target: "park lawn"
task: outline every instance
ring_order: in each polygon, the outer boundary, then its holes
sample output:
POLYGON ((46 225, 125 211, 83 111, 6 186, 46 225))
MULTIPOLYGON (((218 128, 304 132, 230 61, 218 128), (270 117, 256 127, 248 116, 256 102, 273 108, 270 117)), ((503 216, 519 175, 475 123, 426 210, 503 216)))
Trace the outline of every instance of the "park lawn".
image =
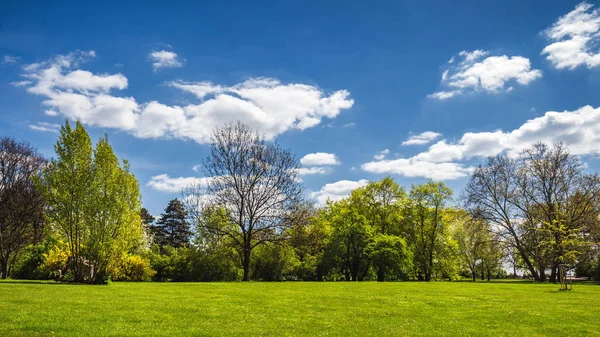
POLYGON ((301 335, 310 336, 404 336, 408 335, 487 336, 583 336, 600 335, 600 285, 576 285, 572 292, 559 292, 558 285, 515 282, 488 283, 484 282, 435 282, 427 283, 407 282, 385 283, 368 282, 358 283, 343 282, 331 283, 287 282, 279 283, 114 283, 106 286, 7 281, 0 283, 0 336, 265 336, 301 335))

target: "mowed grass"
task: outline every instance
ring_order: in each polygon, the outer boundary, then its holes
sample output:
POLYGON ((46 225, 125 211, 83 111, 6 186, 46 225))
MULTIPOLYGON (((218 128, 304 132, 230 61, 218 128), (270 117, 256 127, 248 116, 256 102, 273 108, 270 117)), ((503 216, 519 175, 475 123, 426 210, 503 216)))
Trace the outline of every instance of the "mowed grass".
POLYGON ((44 283, 0 282, 0 336, 241 336, 282 335, 377 336, 435 335, 440 336, 527 336, 600 335, 600 285, 576 285, 572 292, 559 292, 558 285, 511 282, 491 283, 480 282, 384 283, 369 282, 352 283, 116 283, 106 286, 77 285, 44 283))

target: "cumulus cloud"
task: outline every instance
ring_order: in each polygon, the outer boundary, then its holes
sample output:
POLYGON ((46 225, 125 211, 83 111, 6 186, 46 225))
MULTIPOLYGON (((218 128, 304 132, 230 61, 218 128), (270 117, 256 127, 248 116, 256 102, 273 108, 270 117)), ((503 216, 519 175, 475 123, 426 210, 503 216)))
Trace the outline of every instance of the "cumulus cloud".
POLYGON ((162 174, 155 176, 151 177, 150 181, 147 184, 147 186, 159 191, 164 192, 173 193, 177 193, 187 188, 195 186, 205 186, 210 178, 184 177, 171 177, 167 174, 162 174))
POLYGON ((317 87, 303 84, 284 84, 276 79, 264 78, 252 78, 232 86, 223 86, 202 82, 192 83, 179 81, 167 83, 171 87, 191 93, 200 101, 183 106, 169 105, 156 101, 138 103, 134 97, 114 96, 113 91, 127 89, 129 80, 122 74, 95 74, 78 68, 96 56, 94 51, 85 52, 79 51, 67 55, 59 56, 48 61, 25 66, 23 76, 26 80, 14 85, 25 87, 31 93, 45 98, 46 114, 52 116, 61 115, 74 120, 79 120, 88 125, 119 129, 141 138, 166 138, 189 139, 201 143, 207 143, 214 128, 228 122, 241 121, 261 131, 269 140, 288 130, 303 130, 321 123, 323 118, 334 118, 343 110, 350 108, 354 103, 346 90, 340 90, 328 95, 317 87))
POLYGON ((29 128, 36 131, 47 132, 57 133, 60 131, 61 125, 44 122, 37 122, 39 123, 29 125, 29 128))
POLYGON ((149 54, 149 57, 152 62, 153 70, 156 71, 161 68, 178 68, 183 66, 182 62, 178 61, 178 56, 175 52, 163 50, 159 51, 154 51, 149 54))
POLYGON ((438 180, 452 180, 467 176, 470 169, 464 167, 460 164, 456 163, 439 163, 417 160, 419 159, 414 157, 407 159, 401 158, 393 160, 382 160, 365 163, 361 167, 365 172, 388 174, 396 174, 408 177, 423 177, 438 180))
POLYGON ((379 160, 383 160, 390 151, 388 150, 390 149, 386 149, 381 151, 375 155, 374 154, 374 159, 379 160))
POLYGON ((600 17, 598 9, 594 9, 592 4, 584 2, 577 5, 574 10, 561 17, 550 27, 543 32, 544 34, 552 43, 545 47, 541 54, 546 55, 546 59, 557 69, 574 69, 580 66, 585 66, 589 69, 600 65, 600 17))
POLYGON ((306 155, 302 157, 300 161, 302 165, 313 166, 317 166, 336 165, 341 164, 335 154, 329 153, 318 152, 316 153, 311 153, 306 155))
POLYGON ((542 77, 542 71, 535 69, 531 69, 530 59, 520 56, 509 56, 505 55, 497 56, 488 56, 489 52, 482 50, 477 50, 470 52, 466 51, 462 51, 448 62, 447 67, 442 74, 441 85, 443 90, 428 95, 428 98, 443 100, 451 98, 463 94, 484 91, 490 93, 498 93, 504 91, 511 91, 513 88, 512 84, 526 85, 538 78, 542 77), (460 63, 455 61, 461 59, 460 63))
POLYGON ((405 146, 410 145, 425 145, 438 138, 443 134, 431 131, 426 131, 419 134, 415 134, 409 135, 409 136, 401 145, 405 146))
POLYGON ((352 190, 362 187, 368 184, 369 181, 365 179, 362 179, 357 181, 343 180, 333 183, 325 184, 319 191, 311 193, 311 197, 316 200, 317 203, 321 205, 325 204, 327 200, 336 201, 340 200, 348 196, 352 190))
POLYGON ((590 106, 585 106, 573 111, 565 111, 561 112, 551 111, 547 112, 542 116, 526 121, 520 127, 510 131, 497 130, 490 132, 467 132, 456 142, 450 142, 442 140, 430 146, 427 150, 407 159, 385 160, 370 162, 362 165, 363 170, 375 173, 384 173, 397 174, 409 177, 423 177, 442 180, 456 179, 466 175, 472 170, 462 162, 472 158, 480 158, 505 153, 514 158, 523 150, 530 147, 537 142, 542 142, 550 144, 561 141, 565 143, 571 152, 576 155, 600 155, 600 108, 594 108, 590 106))

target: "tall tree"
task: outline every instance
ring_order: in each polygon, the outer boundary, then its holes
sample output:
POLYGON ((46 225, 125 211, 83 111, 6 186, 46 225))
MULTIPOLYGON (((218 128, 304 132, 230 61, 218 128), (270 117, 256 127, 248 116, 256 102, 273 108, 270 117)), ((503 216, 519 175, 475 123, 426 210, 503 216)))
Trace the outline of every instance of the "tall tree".
MULTIPOLYGON (((387 177, 379 181, 371 182, 365 186, 352 191, 350 198, 350 202, 357 207, 377 233, 383 235, 401 235, 404 229, 400 227, 403 222, 403 214, 402 210, 405 206, 407 202, 407 195, 403 188, 398 185, 391 177, 387 177)), ((377 272, 377 281, 384 281, 387 267, 393 268, 396 266, 388 265, 387 259, 380 258, 374 261, 377 272)), ((382 242, 389 242, 382 239, 382 242)))
POLYGON ((42 239, 43 217, 44 202, 34 185, 34 181, 39 175, 46 161, 32 146, 27 143, 18 142, 11 138, 4 137, 0 139, 0 276, 4 279, 9 276, 12 265, 22 248, 29 244, 34 243, 42 239))
POLYGON ((417 276, 419 280, 431 281, 434 269, 434 263, 437 254, 441 252, 442 247, 440 240, 445 232, 447 224, 444 218, 446 210, 447 203, 451 200, 452 192, 444 183, 430 181, 425 184, 413 186, 410 192, 410 204, 408 210, 408 220, 411 225, 409 232, 409 236, 414 245, 414 260, 417 276))
POLYGON ((473 280, 475 283, 477 277, 478 265, 481 261, 485 244, 490 238, 490 230, 486 221, 471 217, 470 215, 463 211, 457 218, 454 226, 453 237, 457 244, 460 259, 463 265, 469 269, 473 280))
POLYGON ((84 242, 89 233, 89 216, 90 198, 92 194, 93 178, 92 170, 93 160, 93 152, 91 139, 81 123, 77 122, 73 130, 68 121, 61 129, 59 138, 55 146, 56 158, 51 161, 43 174, 44 196, 48 203, 48 209, 46 213, 49 223, 65 238, 69 245, 69 254, 75 282, 83 282, 86 277, 83 263, 84 257, 84 242))
POLYGON ((140 217, 141 203, 141 197, 137 180, 130 172, 128 162, 124 161, 122 167, 108 142, 107 135, 99 140, 94 151, 93 172, 93 183, 90 198, 89 235, 86 239, 85 246, 86 256, 91 264, 89 279, 98 282, 108 276, 108 269, 111 263, 115 263, 117 257, 123 252, 127 252, 140 244, 143 233, 143 229, 140 217))
POLYGON ((156 222, 156 224, 150 227, 154 238, 154 242, 161 246, 166 246, 168 245, 176 248, 188 246, 192 235, 191 227, 188 221, 188 213, 185 208, 183 203, 179 199, 175 198, 175 199, 170 200, 164 212, 156 222))
POLYGON ((193 200, 192 203, 204 201, 204 207, 196 204, 189 209, 196 214, 200 208, 211 209, 220 208, 227 211, 228 219, 226 226, 212 226, 212 222, 207 222, 206 230, 222 236, 228 236, 239 248, 242 254, 243 280, 247 282, 250 278, 250 262, 252 249, 259 245, 283 239, 282 232, 291 225, 291 219, 298 209, 302 198, 301 187, 297 175, 299 164, 293 155, 287 150, 282 149, 276 142, 267 142, 263 136, 248 126, 239 122, 217 128, 211 137, 210 153, 203 163, 203 169, 207 182, 206 188, 198 187, 189 190, 187 200, 193 200))
POLYGON ((125 160, 121 166, 109 144, 107 137, 101 138, 94 151, 89 136, 79 121, 73 130, 67 121, 61 132, 55 147, 57 158, 52 160, 45 170, 39 184, 48 205, 46 215, 54 230, 69 243, 69 267, 73 272, 74 280, 78 282, 102 282, 107 278, 110 264, 114 262, 116 257, 140 244, 143 232, 140 216, 141 198, 136 178, 129 172, 129 165, 125 160))
MULTIPOLYGON (((325 258, 340 271, 346 280, 361 281, 366 277, 371 264, 370 253, 368 249, 373 240, 373 229, 368 223, 364 215, 361 214, 360 209, 356 207, 347 199, 328 204, 326 212, 322 214, 331 225, 331 236, 327 244, 325 252, 325 258)), ((378 256, 380 260, 384 260, 384 256, 378 256)))
POLYGON ((466 207, 472 212, 493 224, 498 235, 509 245, 518 251, 523 262, 536 281, 546 281, 546 269, 551 270, 550 281, 556 281, 558 265, 569 261, 573 262, 583 246, 585 229, 598 217, 598 210, 595 206, 600 196, 600 176, 584 174, 578 158, 570 154, 561 142, 551 147, 540 143, 523 151, 517 159, 499 156, 488 159, 488 163, 475 169, 465 189, 466 207))

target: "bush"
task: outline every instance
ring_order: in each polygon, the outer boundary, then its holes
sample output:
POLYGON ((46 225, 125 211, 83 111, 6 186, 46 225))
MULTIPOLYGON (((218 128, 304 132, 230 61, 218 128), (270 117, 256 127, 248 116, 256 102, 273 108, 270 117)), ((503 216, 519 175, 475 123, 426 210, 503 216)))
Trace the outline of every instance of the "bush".
POLYGON ((130 281, 136 282, 147 281, 151 281, 153 276, 155 276, 157 272, 150 267, 150 262, 147 258, 137 255, 126 255, 120 259, 118 264, 110 270, 110 275, 112 276, 112 280, 117 281, 130 281))
POLYGON ((43 260, 42 264, 38 267, 38 271, 49 278, 56 279, 68 280, 67 265, 69 257, 69 247, 67 243, 63 241, 57 241, 47 252, 43 253, 43 260))

